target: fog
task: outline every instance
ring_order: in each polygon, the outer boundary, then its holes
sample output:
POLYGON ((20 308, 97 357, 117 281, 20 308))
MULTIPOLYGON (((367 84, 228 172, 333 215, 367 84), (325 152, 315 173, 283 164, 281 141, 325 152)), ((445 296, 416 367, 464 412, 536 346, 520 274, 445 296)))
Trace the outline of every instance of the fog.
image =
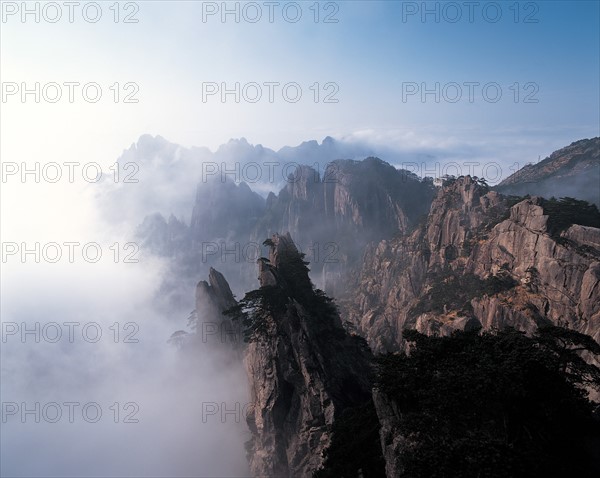
POLYGON ((600 189, 598 185, 600 184, 600 165, 596 164, 591 166, 588 170, 582 173, 570 175, 567 177, 555 178, 551 178, 534 183, 526 182, 514 185, 510 185, 499 188, 499 191, 505 194, 522 195, 526 194, 540 196, 548 198, 553 197, 572 197, 590 202, 600 206, 600 189))
MULTIPOLYGON (((298 163, 306 163, 323 172, 325 165, 337 157, 361 158, 374 153, 365 145, 328 140, 320 144, 314 141, 276 152, 241 140, 232 141, 213 152, 203 148, 184 148, 157 137, 143 136, 121 155, 118 179, 111 170, 105 170, 101 181, 49 184, 11 182, 3 186, 3 198, 13 205, 3 204, 3 241, 13 243, 13 249, 3 249, 1 297, 1 380, 2 423, 1 474, 8 476, 248 476, 244 444, 250 437, 244 413, 248 398, 248 381, 241 361, 225 344, 196 342, 194 353, 183 353, 167 340, 177 330, 189 331, 187 317, 194 308, 195 283, 206 278, 211 265, 224 272, 237 296, 257 285, 254 258, 216 257, 212 264, 200 260, 195 263, 177 262, 177 249, 169 255, 140 244, 136 234, 145 217, 154 213, 177 217, 188 228, 194 206, 214 215, 216 197, 226 181, 232 184, 247 178, 229 174, 223 178, 211 168, 252 163, 277 163, 250 186, 262 196, 282 188, 298 163), (84 253, 84 244, 95 244, 84 253)), ((195 231, 209 241, 234 239, 240 226, 234 210, 227 216, 195 225, 195 231)), ((241 207, 252 192, 239 189, 241 207)), ((257 196, 256 207, 263 208, 265 200, 257 196)))
POLYGON ((132 217, 142 218, 157 211, 167 217, 171 214, 186 221, 190 220, 197 186, 215 178, 222 181, 245 182, 256 192, 265 197, 270 192, 278 192, 286 183, 288 177, 298 164, 310 165, 322 175, 328 163, 337 159, 349 159, 360 160, 373 155, 399 168, 407 169, 421 177, 428 176, 439 177, 445 174, 468 174, 485 177, 490 184, 497 183, 540 155, 546 155, 552 152, 544 142, 535 138, 528 143, 520 145, 516 154, 515 147, 507 147, 507 137, 499 134, 497 138, 480 143, 450 138, 439 140, 409 134, 384 134, 367 130, 335 138, 328 137, 304 142, 295 146, 285 146, 277 151, 243 138, 233 139, 212 151, 204 147, 184 147, 159 136, 143 135, 122 152, 118 159, 121 169, 120 181, 115 183, 112 172, 103 178, 104 188, 97 188, 98 202, 112 222, 127 221, 132 217))
MULTIPOLYGON (((2 340, 1 347, 2 455, 0 459, 2 476, 248 476, 243 443, 249 438, 242 411, 247 399, 247 379, 240 361, 231 361, 226 349, 200 347, 192 357, 183 354, 167 342, 173 331, 186 327, 187 317, 178 310, 157 310, 154 302, 168 266, 163 260, 139 250, 130 259, 138 262, 125 262, 124 242, 132 237, 136 218, 128 216, 129 226, 124 226, 125 221, 109 221, 110 214, 97 215, 96 189, 73 198, 89 219, 67 233, 55 231, 64 256, 53 264, 57 248, 43 250, 38 254, 3 256, 2 273, 2 340), (97 263, 91 252, 85 260, 80 247, 75 249, 72 264, 61 240, 86 242, 81 238, 93 238, 103 253, 97 263), (115 263, 114 239, 119 237, 118 258, 115 263)), ((193 304, 195 282, 181 285, 193 304)), ((40 231, 35 238, 48 240, 52 231, 40 231)))

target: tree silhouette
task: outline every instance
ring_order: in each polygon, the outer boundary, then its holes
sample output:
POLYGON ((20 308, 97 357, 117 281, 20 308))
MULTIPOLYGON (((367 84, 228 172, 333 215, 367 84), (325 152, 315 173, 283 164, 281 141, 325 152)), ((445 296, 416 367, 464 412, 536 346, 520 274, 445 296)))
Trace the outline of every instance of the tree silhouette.
POLYGON ((412 345, 410 354, 387 355, 378 359, 379 372, 377 385, 399 408, 399 429, 404 441, 400 453, 404 477, 438 477, 599 476, 600 428, 594 417, 594 403, 588 400, 584 385, 599 387, 599 369, 582 361, 580 354, 584 351, 593 355, 600 353, 598 344, 585 335, 558 327, 541 328, 532 338, 512 329, 493 333, 457 332, 450 337, 429 337, 414 331, 405 331, 404 336, 412 345))

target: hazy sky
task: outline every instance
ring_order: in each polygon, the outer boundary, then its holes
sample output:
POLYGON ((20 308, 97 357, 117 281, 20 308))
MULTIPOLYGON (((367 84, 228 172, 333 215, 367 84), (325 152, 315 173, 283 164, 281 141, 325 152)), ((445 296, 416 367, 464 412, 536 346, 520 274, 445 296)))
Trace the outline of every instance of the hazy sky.
MULTIPOLYGON (((88 156, 113 158, 143 133, 159 134, 176 143, 214 148, 231 138, 244 136, 250 141, 274 148, 328 136, 341 137, 366 130, 376 137, 401 138, 410 135, 413 142, 442 141, 457 138, 477 143, 502 136, 511 138, 517 153, 520 143, 540 142, 540 155, 571 140, 598 135, 599 71, 599 2, 478 2, 470 8, 463 2, 430 2, 427 7, 435 12, 422 17, 422 2, 322 2, 317 10, 311 2, 276 2, 271 23, 266 2, 230 3, 227 8, 239 10, 238 24, 234 13, 222 18, 222 2, 155 1, 121 4, 118 24, 109 3, 102 2, 102 16, 95 24, 84 21, 82 7, 75 7, 71 24, 68 7, 61 7, 62 19, 50 24, 56 10, 40 8, 40 24, 31 13, 21 23, 20 10, 12 16, 5 11, 2 27, 2 82, 98 82, 104 94, 97 104, 87 104, 77 93, 73 104, 68 103, 66 86, 63 99, 55 104, 34 104, 32 95, 24 106, 14 95, 5 99, 2 125, 3 153, 27 158, 34 154, 64 155, 74 151, 88 156), (210 82, 243 87, 252 81, 261 85, 263 96, 257 103, 236 102, 233 94, 222 104, 218 94, 202 99, 203 84, 210 82), (266 82, 299 83, 303 97, 296 103, 285 102, 280 86, 275 88, 274 101, 269 103, 266 82), (432 89, 440 83, 440 103, 430 93, 423 104, 419 94, 401 97, 409 82, 432 89), (482 87, 490 82, 500 85, 502 98, 497 103, 486 102, 482 87), (136 104, 123 104, 124 83, 137 83, 136 104), (120 82, 121 100, 115 104, 110 85, 120 82), (334 91, 338 103, 323 103, 325 95, 334 91), (318 82, 321 96, 316 104, 311 86, 318 82), (450 83, 459 83, 463 99, 453 103, 459 93, 450 83), (129 12, 138 23, 122 23, 129 12), (472 104, 466 82, 474 82, 472 104), (528 94, 538 103, 523 103, 528 94), (296 23, 291 23, 299 10, 302 16, 296 23), (260 10, 260 20, 250 24, 260 10)), ((491 85, 486 91, 488 99, 495 99, 497 88, 491 85)), ((249 86, 244 93, 253 100, 256 90, 249 86)), ((86 17, 93 19, 96 11, 88 7, 86 17)))
MULTIPOLYGON (((142 218, 132 218, 129 231, 118 227, 99 213, 95 200, 103 185, 82 180, 82 166, 99 163, 108 182, 114 177, 110 167, 143 134, 158 135, 187 148, 206 146, 213 151, 231 138, 245 137, 249 142, 276 149, 326 137, 372 145, 375 151, 407 151, 445 158, 525 164, 579 139, 599 135, 600 56, 599 1, 497 2, 227 2, 172 1, 80 2, 71 11, 68 2, 2 2, 0 30, 0 152, 2 171, 0 210, 2 242, 99 242, 105 255, 97 265, 76 258, 76 263, 37 264, 30 258, 24 266, 17 256, 2 264, 1 322, 95 320, 106 329, 115 322, 142 321, 140 347, 122 349, 120 344, 95 348, 90 343, 60 346, 14 343, 2 347, 2 400, 102 400, 105 407, 113 401, 139 400, 145 424, 133 429, 102 427, 20 427, 18 422, 3 428, 2 472, 32 476, 39 473, 108 475, 160 473, 173 476, 198 473, 231 475, 244 469, 243 437, 223 426, 179 430, 181 424, 198 423, 199 412, 172 402, 182 393, 197 406, 200 395, 213 402, 243 400, 246 386, 238 370, 225 371, 207 361, 193 383, 170 376, 175 358, 162 348, 171 331, 184 326, 186 318, 160 317, 150 305, 162 271, 160 263, 114 264, 114 242, 123 258, 130 231, 142 218), (42 168, 52 161, 61 165, 62 179, 55 183, 46 180, 56 172, 48 170, 38 183, 33 174, 20 181, 21 168, 42 168), (56 444, 76 447, 78 460, 72 463, 56 444), (231 456, 219 456, 215 448, 225 449, 235 435, 231 456), (23 468, 18 452, 36 450, 23 468), (74 163, 74 181, 69 183, 66 162, 74 163), (153 438, 163 431, 166 450, 153 438)), ((155 187, 176 191, 182 184, 159 184, 121 184, 149 196, 155 187)), ((159 172, 172 165, 154 164, 147 163, 159 172)))
MULTIPOLYGON (((107 170, 117 157, 143 134, 159 135, 184 146, 205 146, 214 149, 231 138, 246 137, 250 143, 276 148, 331 136, 414 150, 434 147, 475 161, 532 162, 575 140, 599 135, 600 46, 599 5, 596 1, 504 2, 319 2, 248 2, 148 1, 117 4, 83 2, 71 8, 62 2, 30 2, 24 15, 23 2, 2 2, 1 77, 3 87, 0 153, 4 162, 96 162, 107 170), (39 81, 40 103, 32 93, 21 97, 23 87, 33 89, 39 81), (221 97, 222 88, 234 90, 239 82, 239 98, 233 93, 221 97), (89 103, 99 90, 103 94, 97 102, 89 103)), ((4 184, 2 215, 8 222, 15 202, 24 208, 54 208, 43 215, 50 218, 74 201, 68 187, 29 190, 4 184)), ((91 215, 79 203, 72 213, 82 222, 91 215)))

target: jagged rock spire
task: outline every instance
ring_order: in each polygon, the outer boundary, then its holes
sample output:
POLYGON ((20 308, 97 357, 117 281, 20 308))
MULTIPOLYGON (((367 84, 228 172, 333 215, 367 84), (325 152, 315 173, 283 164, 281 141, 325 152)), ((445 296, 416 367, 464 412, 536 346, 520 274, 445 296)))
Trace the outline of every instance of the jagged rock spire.
POLYGON ((248 444, 250 467, 254 475, 287 477, 310 476, 323 465, 323 453, 331 443, 331 428, 334 421, 344 409, 361 405, 370 399, 370 354, 356 337, 350 336, 343 328, 337 311, 326 298, 313 290, 308 274, 308 269, 290 234, 281 235, 275 234, 264 243, 270 247, 269 259, 263 258, 258 261, 260 286, 278 286, 275 295, 286 298, 285 308, 274 311, 267 308, 259 312, 261 316, 272 323, 272 327, 262 339, 250 343, 246 352, 245 363, 251 387, 251 400, 248 410, 247 421, 253 437, 248 444))

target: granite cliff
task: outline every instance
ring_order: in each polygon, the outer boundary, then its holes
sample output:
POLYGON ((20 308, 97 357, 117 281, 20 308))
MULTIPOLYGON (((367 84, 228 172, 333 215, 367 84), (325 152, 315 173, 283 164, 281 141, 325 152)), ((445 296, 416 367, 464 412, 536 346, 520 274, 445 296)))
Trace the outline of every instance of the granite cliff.
POLYGON ((232 315, 243 322, 251 333, 244 360, 250 383, 250 404, 247 415, 247 421, 252 437, 247 446, 250 468, 255 476, 299 477, 310 476, 323 465, 325 452, 331 443, 331 430, 334 422, 344 410, 360 406, 371 400, 371 355, 363 339, 345 332, 335 307, 321 291, 314 289, 308 277, 308 270, 289 233, 285 235, 275 235, 267 243, 270 249, 269 259, 264 258, 258 261, 260 288, 246 295, 232 315))
POLYGON ((289 231, 300 249, 306 253, 312 265, 313 274, 327 292, 339 296, 347 293, 346 280, 352 269, 359 266, 365 246, 372 241, 376 241, 406 232, 427 210, 436 190, 430 182, 421 181, 416 175, 404 170, 400 170, 377 158, 370 157, 362 161, 336 160, 328 164, 322 175, 310 166, 299 166, 278 195, 270 194, 267 199, 265 216, 257 223, 253 236, 255 241, 276 231, 289 231))
POLYGON ((252 437, 249 446, 250 468, 256 476, 309 476, 323 464, 323 453, 330 445, 332 425, 341 412, 370 400, 370 353, 361 338, 345 333, 336 310, 319 291, 313 289, 296 247, 289 234, 283 236, 275 235, 270 242, 270 258, 259 262, 261 291, 268 290, 280 296, 281 308, 267 311, 268 327, 264 335, 249 344, 244 360, 250 381, 251 406, 247 418, 252 437))
MULTIPOLYGON (((335 428, 348 431, 344 417, 357 417, 357 410, 370 410, 379 437, 377 452, 385 458, 385 472, 389 478, 400 475, 399 451, 406 445, 400 425, 402 412, 395 401, 374 387, 373 354, 396 353, 410 350, 402 334, 409 328, 427 335, 449 336, 456 330, 494 330, 512 327, 532 335, 542 325, 556 325, 587 334, 600 343, 600 215, 595 207, 571 198, 558 200, 532 196, 506 196, 491 188, 482 180, 470 177, 448 178, 437 192, 430 181, 422 181, 373 157, 363 161, 335 161, 322 176, 312 167, 300 166, 278 195, 270 194, 263 205, 246 186, 231 185, 216 207, 224 209, 230 196, 247 203, 243 221, 228 240, 246 235, 256 244, 277 230, 291 230, 284 235, 275 234, 263 243, 269 254, 257 260, 259 287, 236 301, 224 276, 210 267, 208 281, 201 281, 196 288, 195 338, 206 331, 206 323, 245 338, 247 345, 235 342, 232 360, 243 361, 250 384, 250 401, 246 417, 251 436, 246 448, 251 471, 256 476, 329 476, 328 452, 348 443, 336 441, 335 428), (340 301, 340 310, 323 292, 312 285, 303 248, 325 287, 329 282, 340 301), (334 243, 338 255, 333 262, 315 260, 314 244, 334 243)), ((203 224, 214 222, 217 215, 202 212, 203 204, 199 199, 192 228, 196 237, 204 233, 203 224)), ((168 230, 184 231, 176 220, 166 222, 156 218, 147 225, 170 238, 168 230)), ((352 465, 349 476, 381 476, 368 470, 352 465)), ((251 267, 243 264, 246 276, 251 267)))
POLYGON ((489 328, 511 326, 530 332, 541 323, 564 325, 600 340, 600 231, 596 216, 592 220, 596 227, 573 225, 557 230, 553 226, 553 216, 544 209, 550 205, 549 201, 536 197, 523 199, 512 205, 515 200, 492 191, 483 183, 467 176, 451 181, 440 190, 433 202, 427 219, 407 235, 391 240, 384 240, 366 252, 362 271, 355 285, 355 299, 345 309, 375 353, 400 350, 403 346, 402 333, 403 328, 415 328, 421 332, 448 334, 453 330, 474 327, 489 328))
POLYGON ((158 213, 146 217, 138 231, 138 241, 145 250, 171 259, 161 292, 162 301, 185 309, 188 300, 185 283, 205 274, 209 267, 217 268, 227 276, 234 291, 241 293, 252 287, 255 275, 255 261, 260 256, 262 239, 278 231, 290 231, 299 249, 306 254, 312 265, 312 279, 331 295, 341 296, 347 292, 347 279, 360 264, 365 246, 369 243, 403 233, 427 212, 435 191, 431 182, 419 180, 414 174, 399 170, 378 158, 368 158, 362 161, 334 160, 320 172, 311 166, 296 165, 278 194, 271 193, 264 199, 243 182, 236 184, 227 176, 213 174, 198 184, 189 226, 172 216, 168 220, 158 213))

